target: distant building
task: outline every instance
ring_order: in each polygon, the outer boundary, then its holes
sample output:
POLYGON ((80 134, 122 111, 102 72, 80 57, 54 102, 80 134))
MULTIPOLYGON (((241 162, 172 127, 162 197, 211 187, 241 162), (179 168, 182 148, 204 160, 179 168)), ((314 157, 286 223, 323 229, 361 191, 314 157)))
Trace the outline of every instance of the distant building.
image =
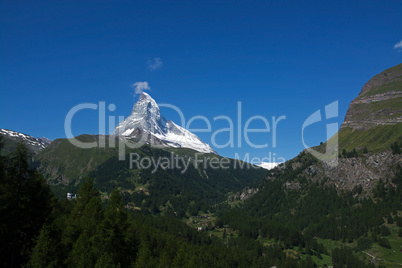
POLYGON ((67 199, 72 200, 70 199, 75 199, 76 198, 76 194, 72 193, 67 193, 67 199))

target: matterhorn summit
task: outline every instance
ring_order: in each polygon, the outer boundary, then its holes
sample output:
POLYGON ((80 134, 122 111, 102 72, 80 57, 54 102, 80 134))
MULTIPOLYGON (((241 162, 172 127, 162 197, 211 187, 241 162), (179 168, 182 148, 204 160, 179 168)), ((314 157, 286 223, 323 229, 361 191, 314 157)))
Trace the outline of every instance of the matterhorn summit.
POLYGON ((114 135, 133 138, 149 144, 169 147, 188 148, 204 153, 216 153, 210 146, 202 141, 199 137, 187 130, 175 124, 173 121, 167 120, 161 115, 159 107, 153 98, 148 94, 144 92, 140 96, 137 102, 135 103, 131 113, 128 117, 115 128, 114 135))

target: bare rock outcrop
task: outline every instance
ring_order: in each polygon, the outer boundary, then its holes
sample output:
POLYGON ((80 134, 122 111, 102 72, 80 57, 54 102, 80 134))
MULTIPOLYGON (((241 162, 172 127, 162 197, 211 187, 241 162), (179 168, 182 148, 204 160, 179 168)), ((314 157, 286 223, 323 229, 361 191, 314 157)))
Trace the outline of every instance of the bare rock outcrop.
POLYGON ((239 200, 244 201, 250 198, 258 192, 259 190, 258 188, 248 187, 239 192, 233 194, 228 197, 228 200, 232 201, 239 200))
POLYGON ((364 190, 369 190, 381 179, 392 179, 394 176, 394 167, 399 164, 402 164, 402 155, 393 155, 390 149, 382 152, 360 157, 346 158, 340 158, 337 167, 332 167, 323 163, 322 167, 325 175, 330 181, 334 183, 338 189, 347 190, 351 190, 356 186, 361 185, 364 190))

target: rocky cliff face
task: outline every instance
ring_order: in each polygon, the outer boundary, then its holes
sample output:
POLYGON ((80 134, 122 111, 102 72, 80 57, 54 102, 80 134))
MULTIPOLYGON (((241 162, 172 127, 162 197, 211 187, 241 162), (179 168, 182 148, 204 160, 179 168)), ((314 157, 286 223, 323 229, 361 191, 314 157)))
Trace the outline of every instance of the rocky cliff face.
POLYGON ((324 165, 323 170, 325 177, 329 178, 331 182, 333 182, 337 188, 351 190, 356 186, 361 185, 364 190, 370 190, 373 185, 381 179, 387 179, 395 177, 395 171, 393 167, 399 164, 402 164, 402 156, 399 154, 392 154, 391 150, 387 150, 379 153, 369 154, 351 158, 341 158, 338 163, 338 168, 333 168, 325 166, 324 165))
POLYGON ((369 130, 369 129, 379 125, 393 125, 402 122, 402 64, 401 64, 386 70, 375 76, 365 84, 357 98, 351 102, 344 121, 341 127, 341 130, 349 127, 358 130, 369 130))
MULTIPOLYGON (((346 158, 340 158, 337 167, 332 167, 323 163, 316 163, 304 169, 300 175, 305 177, 313 181, 320 180, 327 178, 329 179, 328 183, 333 184, 340 190, 351 190, 357 186, 362 186, 362 190, 369 191, 380 179, 392 179, 395 175, 395 167, 398 165, 402 165, 402 155, 398 154, 392 154, 391 150, 387 150, 382 152, 369 154, 369 153, 360 155, 356 157, 346 158)), ((301 163, 301 160, 297 160, 293 165, 294 166, 301 163)), ((295 187, 293 184, 287 188, 295 187)))
POLYGON ((247 187, 242 190, 242 191, 229 195, 228 200, 231 201, 239 200, 244 201, 255 195, 257 192, 258 194, 259 188, 247 187))

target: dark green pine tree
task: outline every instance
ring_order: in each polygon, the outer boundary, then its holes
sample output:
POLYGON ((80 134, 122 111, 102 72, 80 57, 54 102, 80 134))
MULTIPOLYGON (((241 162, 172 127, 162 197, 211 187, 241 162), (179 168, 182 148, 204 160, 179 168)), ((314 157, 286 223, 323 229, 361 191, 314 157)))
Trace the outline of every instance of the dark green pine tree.
POLYGON ((130 241, 127 235, 128 223, 122 196, 116 188, 110 195, 110 204, 106 207, 105 218, 101 224, 98 232, 94 239, 99 255, 107 254, 108 258, 115 264, 119 264, 124 267, 129 266, 130 262, 135 259, 135 252, 131 252, 128 250, 131 243, 135 243, 135 241, 130 241))
POLYGON ((393 154, 401 154, 401 149, 399 144, 397 143, 399 142, 395 142, 391 144, 391 149, 393 154))
POLYGON ((102 257, 99 253, 98 246, 95 242, 95 237, 99 231, 100 226, 104 218, 99 192, 96 189, 91 179, 88 179, 79 190, 78 195, 77 202, 71 214, 71 221, 66 231, 67 241, 71 250, 66 264, 76 267, 94 267, 99 257, 102 257))
POLYGON ((1 253, 0 262, 0 266, 5 267, 18 267, 28 262, 29 255, 34 245, 36 236, 37 238, 43 225, 51 217, 54 204, 54 198, 42 175, 30 168, 29 160, 30 156, 22 141, 17 147, 15 152, 12 153, 9 158, 5 158, 1 157, 0 180, 0 216, 0 249, 1 253))
POLYGON ((60 265, 59 261, 58 250, 61 250, 57 246, 57 241, 54 240, 52 233, 53 231, 50 226, 44 225, 37 240, 37 242, 33 250, 30 261, 28 267, 59 267, 60 265))
POLYGON ((135 263, 134 267, 138 267, 142 268, 147 267, 152 268, 150 267, 155 267, 157 263, 155 259, 153 258, 152 253, 149 246, 148 241, 142 241, 142 242, 139 249, 138 256, 138 257, 135 263))

